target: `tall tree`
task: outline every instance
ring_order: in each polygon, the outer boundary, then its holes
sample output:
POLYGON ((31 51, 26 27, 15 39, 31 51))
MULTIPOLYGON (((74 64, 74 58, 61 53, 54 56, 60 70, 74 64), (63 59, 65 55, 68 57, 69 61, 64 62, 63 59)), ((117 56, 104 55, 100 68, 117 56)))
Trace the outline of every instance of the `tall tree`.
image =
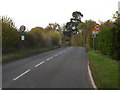
POLYGON ((70 19, 70 22, 67 22, 66 25, 66 31, 64 31, 65 34, 69 36, 71 37, 71 35, 79 33, 78 32, 78 31, 77 27, 80 22, 81 24, 81 18, 83 17, 83 13, 82 15, 81 12, 76 11, 72 13, 73 18, 70 19), (66 33, 67 33, 68 34, 66 34, 66 33))
POLYGON ((14 23, 11 18, 7 17, 2 17, 2 40, 3 54, 14 50, 14 49, 19 47, 20 37, 20 36, 14 24, 14 23))

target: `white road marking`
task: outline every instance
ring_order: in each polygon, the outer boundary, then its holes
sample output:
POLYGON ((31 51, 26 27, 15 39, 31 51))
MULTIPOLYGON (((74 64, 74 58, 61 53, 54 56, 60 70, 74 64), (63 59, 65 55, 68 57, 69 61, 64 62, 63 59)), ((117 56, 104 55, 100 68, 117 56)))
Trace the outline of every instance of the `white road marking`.
POLYGON ((43 61, 41 62, 34 67, 37 67, 45 62, 46 61, 43 61))
POLYGON ((60 54, 57 54, 53 56, 58 56, 60 54))
POLYGON ((47 59, 47 61, 53 58, 54 57, 51 57, 47 59))
POLYGON ((61 55, 63 52, 60 52, 61 55))
MULTIPOLYGON (((28 70, 21 74, 12 80, 14 80, 14 81, 18 79, 30 71, 30 69, 28 69, 28 70)), ((37 67, 45 62, 46 61, 43 61, 38 64, 34 66, 37 67)), ((54 57, 51 57, 47 59, 47 61, 53 58, 54 57)), ((67 51, 63 50, 65 51, 59 53, 61 54, 67 51)), ((57 54, 53 56, 58 56, 59 54, 57 54)))
POLYGON ((12 80, 14 80, 14 81, 21 77, 30 71, 30 69, 29 69, 23 73, 12 80))
POLYGON ((92 86, 93 86, 94 90, 98 90, 93 78, 91 72, 89 64, 89 60, 88 62, 88 72, 92 86))

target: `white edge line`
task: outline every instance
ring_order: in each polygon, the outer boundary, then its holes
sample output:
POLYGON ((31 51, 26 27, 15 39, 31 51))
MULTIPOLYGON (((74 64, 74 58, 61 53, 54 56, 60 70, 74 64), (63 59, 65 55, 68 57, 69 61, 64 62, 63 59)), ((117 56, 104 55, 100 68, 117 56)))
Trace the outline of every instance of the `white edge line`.
POLYGON ((12 80, 14 80, 14 81, 21 77, 30 71, 30 69, 28 69, 28 70, 21 74, 12 80))
POLYGON ((94 89, 94 90, 98 90, 96 85, 95 84, 95 83, 92 76, 89 64, 89 61, 88 63, 88 71, 91 83, 94 89))
POLYGON ((38 64, 34 66, 37 67, 45 62, 43 61, 38 64))

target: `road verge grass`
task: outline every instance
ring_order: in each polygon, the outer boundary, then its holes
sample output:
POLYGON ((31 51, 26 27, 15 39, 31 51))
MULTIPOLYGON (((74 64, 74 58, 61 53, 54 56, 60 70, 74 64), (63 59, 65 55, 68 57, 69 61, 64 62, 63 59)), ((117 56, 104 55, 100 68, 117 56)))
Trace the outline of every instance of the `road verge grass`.
POLYGON ((103 55, 97 52, 96 54, 95 52, 91 50, 89 51, 88 52, 89 62, 91 71, 95 82, 98 88, 118 88, 119 84, 118 86, 118 62, 120 61, 116 61, 111 59, 110 58, 103 55))
POLYGON ((30 56, 40 53, 41 53, 55 49, 59 48, 59 46, 54 46, 50 47, 38 48, 31 49, 33 48, 27 48, 16 51, 16 52, 3 55, 2 56, 2 63, 5 64, 16 60, 30 56))

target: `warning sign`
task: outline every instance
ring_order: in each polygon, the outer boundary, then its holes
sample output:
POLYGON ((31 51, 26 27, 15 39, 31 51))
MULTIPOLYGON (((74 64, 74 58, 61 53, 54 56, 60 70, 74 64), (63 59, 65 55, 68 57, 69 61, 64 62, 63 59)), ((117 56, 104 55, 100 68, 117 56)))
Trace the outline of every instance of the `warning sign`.
POLYGON ((99 24, 95 24, 94 27, 93 31, 100 31, 100 25, 99 24))

